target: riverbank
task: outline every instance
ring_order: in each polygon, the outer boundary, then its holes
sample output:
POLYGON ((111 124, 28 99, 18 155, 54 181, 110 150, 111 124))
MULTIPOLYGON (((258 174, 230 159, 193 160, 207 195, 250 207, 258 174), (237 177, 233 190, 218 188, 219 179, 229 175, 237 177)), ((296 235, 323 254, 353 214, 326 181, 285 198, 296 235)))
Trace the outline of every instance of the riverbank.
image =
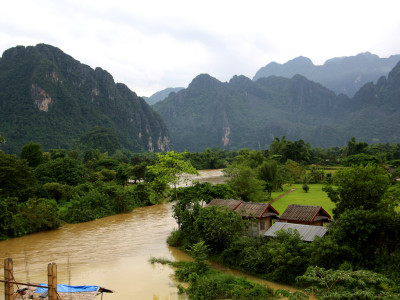
MULTIPOLYGON (((75 285, 99 285, 114 290, 116 294, 107 294, 104 298, 108 300, 119 299, 152 299, 181 300, 186 298, 178 294, 177 283, 173 277, 174 269, 168 266, 152 265, 147 261, 151 257, 165 257, 173 261, 186 260, 191 260, 190 256, 175 247, 169 247, 166 243, 166 239, 172 230, 177 226, 171 211, 171 203, 138 208, 131 213, 116 215, 84 223, 64 225, 61 229, 33 234, 0 242, 0 254, 1 258, 12 257, 14 262, 14 274, 17 281, 28 282, 47 283, 47 263, 56 262, 58 266, 58 279, 59 283, 75 285)), ((212 264, 215 268, 250 278, 264 284, 273 285, 269 282, 257 279, 237 271, 212 264)), ((0 295, 4 294, 4 287, 0 284, 0 295)))

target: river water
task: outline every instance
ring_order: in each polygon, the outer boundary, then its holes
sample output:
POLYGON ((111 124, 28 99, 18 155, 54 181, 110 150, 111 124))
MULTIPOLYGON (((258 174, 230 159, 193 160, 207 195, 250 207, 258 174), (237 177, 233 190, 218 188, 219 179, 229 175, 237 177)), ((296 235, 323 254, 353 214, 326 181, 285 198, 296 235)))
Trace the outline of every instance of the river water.
MULTIPOLYGON (((112 216, 89 222, 77 224, 68 224, 57 230, 33 234, 0 242, 0 265, 2 270, 4 258, 9 257, 13 259, 15 280, 19 282, 47 283, 47 264, 51 262, 57 263, 58 269, 58 283, 77 285, 98 285, 115 291, 115 294, 104 294, 104 300, 121 299, 186 299, 177 294, 176 283, 173 278, 173 271, 171 267, 158 264, 153 265, 148 262, 150 257, 163 257, 173 260, 186 260, 191 259, 185 253, 166 244, 166 239, 170 233, 177 225, 172 216, 171 204, 161 204, 153 206, 138 208, 131 213, 112 216)), ((219 170, 202 171, 202 181, 217 182, 222 182, 221 178, 216 175, 219 170)), ((260 283, 267 284, 274 288, 288 288, 257 279, 260 283)), ((0 299, 4 299, 4 285, 0 283, 0 299)))

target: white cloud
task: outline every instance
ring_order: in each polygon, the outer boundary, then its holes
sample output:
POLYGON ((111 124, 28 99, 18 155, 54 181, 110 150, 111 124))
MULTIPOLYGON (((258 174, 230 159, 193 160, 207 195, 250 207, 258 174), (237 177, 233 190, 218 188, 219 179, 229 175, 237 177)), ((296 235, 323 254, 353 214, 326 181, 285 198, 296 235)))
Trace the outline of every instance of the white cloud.
POLYGON ((187 86, 194 77, 201 73, 207 73, 223 81, 228 81, 235 73, 252 77, 258 69, 272 61, 283 63, 300 55, 307 56, 316 64, 322 64, 327 59, 338 56, 348 56, 367 51, 384 57, 400 53, 400 45, 396 38, 400 33, 400 20, 397 15, 400 8, 400 2, 396 0, 353 1, 287 0, 276 1, 258 0, 238 1, 232 0, 204 1, 170 0, 129 1, 119 0, 109 1, 73 0, 61 1, 39 0, 22 0, 3 3, 0 13, 0 51, 19 45, 34 45, 42 42, 54 45, 80 61, 93 67, 99 66, 111 73, 116 81, 123 82, 140 95, 149 95, 161 89, 172 86, 187 86))

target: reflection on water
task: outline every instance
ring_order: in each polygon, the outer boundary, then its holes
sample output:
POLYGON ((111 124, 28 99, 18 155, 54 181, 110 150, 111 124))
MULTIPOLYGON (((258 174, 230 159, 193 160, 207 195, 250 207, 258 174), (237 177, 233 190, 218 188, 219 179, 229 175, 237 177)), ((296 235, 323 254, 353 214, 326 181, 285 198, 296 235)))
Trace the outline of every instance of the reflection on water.
MULTIPOLYGON (((158 264, 152 265, 147 261, 151 256, 160 257, 165 257, 172 260, 186 260, 190 259, 186 254, 175 248, 166 246, 166 238, 176 225, 171 212, 171 204, 162 204, 154 206, 139 208, 130 213, 112 216, 90 222, 78 224, 68 224, 57 230, 35 234, 0 242, 0 266, 2 270, 4 258, 9 257, 13 258, 15 279, 20 282, 47 283, 47 263, 56 262, 58 266, 58 283, 77 285, 99 285, 117 292, 113 294, 105 294, 104 299, 185 299, 177 294, 176 282, 172 279, 173 271, 171 267, 158 264)), ((4 298, 4 285, 0 284, 0 299, 4 298)))

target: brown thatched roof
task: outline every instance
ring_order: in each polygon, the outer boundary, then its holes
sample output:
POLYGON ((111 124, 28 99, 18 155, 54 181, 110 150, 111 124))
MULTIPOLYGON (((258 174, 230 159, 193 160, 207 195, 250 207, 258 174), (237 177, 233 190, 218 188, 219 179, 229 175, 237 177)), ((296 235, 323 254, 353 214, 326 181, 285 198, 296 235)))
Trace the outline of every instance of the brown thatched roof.
POLYGON ((236 211, 243 217, 252 217, 259 218, 271 216, 271 214, 276 215, 280 214, 268 203, 263 203, 247 202, 243 202, 236 208, 235 212, 236 211))
POLYGON ((258 218, 275 216, 280 214, 268 203, 263 203, 247 202, 231 199, 225 200, 227 199, 215 199, 210 202, 207 206, 225 206, 232 210, 236 211, 243 217, 253 217, 258 218))
POLYGON ((213 200, 209 202, 206 206, 225 206, 229 208, 231 210, 235 210, 241 203, 241 201, 232 199, 213 199, 213 200))
POLYGON ((282 214, 279 219, 282 221, 289 221, 305 223, 311 223, 315 221, 322 220, 327 220, 331 219, 330 215, 320 206, 303 205, 299 205, 291 204, 287 208, 282 214))

